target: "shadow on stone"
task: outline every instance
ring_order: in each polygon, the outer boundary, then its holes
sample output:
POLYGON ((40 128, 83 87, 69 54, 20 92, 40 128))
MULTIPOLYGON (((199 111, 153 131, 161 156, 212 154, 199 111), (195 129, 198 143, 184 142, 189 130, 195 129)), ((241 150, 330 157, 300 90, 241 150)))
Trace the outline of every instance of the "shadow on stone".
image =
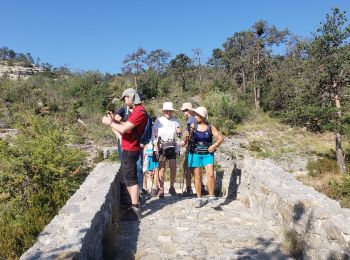
POLYGON ((257 248, 243 248, 238 251, 237 253, 238 257, 234 259, 279 259, 286 259, 290 258, 280 249, 280 246, 276 246, 276 243, 273 238, 269 239, 264 238, 260 237, 256 237, 256 244, 257 248))
POLYGON ((224 202, 219 205, 222 206, 223 206, 228 204, 237 199, 237 194, 238 188, 241 183, 241 179, 242 171, 241 169, 237 168, 237 164, 234 164, 233 170, 232 170, 231 174, 228 188, 226 197, 224 202))

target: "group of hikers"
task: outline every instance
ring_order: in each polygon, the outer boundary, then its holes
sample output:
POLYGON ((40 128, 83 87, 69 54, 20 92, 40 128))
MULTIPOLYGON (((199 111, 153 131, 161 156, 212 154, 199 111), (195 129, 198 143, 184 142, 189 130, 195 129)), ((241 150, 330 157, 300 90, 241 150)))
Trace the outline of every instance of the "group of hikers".
POLYGON ((170 186, 168 193, 173 196, 178 195, 174 187, 177 169, 176 160, 182 146, 185 150, 184 161, 184 173, 186 181, 186 190, 180 195, 187 196, 194 196, 190 182, 193 174, 197 198, 194 205, 197 209, 204 205, 203 195, 209 194, 208 203, 213 207, 217 206, 217 202, 214 196, 215 183, 214 170, 214 153, 218 147, 225 139, 216 127, 208 122, 208 113, 205 107, 193 108, 191 103, 184 103, 180 109, 186 120, 186 125, 183 132, 179 121, 174 115, 175 110, 172 102, 164 102, 161 110, 163 115, 153 121, 148 115, 138 92, 132 88, 127 88, 120 98, 124 103, 123 107, 114 112, 109 111, 102 117, 102 123, 110 127, 120 141, 118 147, 121 162, 120 173, 121 182, 125 184, 131 199, 131 208, 140 220, 142 216, 139 200, 140 194, 147 195, 147 179, 151 181, 151 196, 156 196, 160 199, 164 198, 164 177, 167 163, 170 170, 170 186), (208 192, 206 191, 202 182, 202 167, 207 175, 207 182, 208 192))

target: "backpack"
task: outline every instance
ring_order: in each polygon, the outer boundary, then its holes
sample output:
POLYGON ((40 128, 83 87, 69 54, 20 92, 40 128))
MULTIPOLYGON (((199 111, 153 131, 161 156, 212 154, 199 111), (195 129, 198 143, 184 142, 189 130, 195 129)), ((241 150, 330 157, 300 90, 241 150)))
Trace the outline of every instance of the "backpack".
POLYGON ((147 118, 147 122, 146 125, 142 134, 139 138, 140 144, 146 145, 147 144, 150 142, 152 135, 152 127, 153 125, 152 120, 145 110, 140 110, 145 113, 147 118))

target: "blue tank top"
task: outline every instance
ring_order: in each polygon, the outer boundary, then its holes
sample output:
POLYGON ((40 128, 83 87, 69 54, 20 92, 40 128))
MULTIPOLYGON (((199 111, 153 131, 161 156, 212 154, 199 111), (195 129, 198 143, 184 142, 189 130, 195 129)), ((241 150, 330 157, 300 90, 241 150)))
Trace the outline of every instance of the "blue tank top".
POLYGON ((193 134, 194 135, 194 139, 195 143, 204 143, 211 144, 212 142, 211 126, 209 124, 208 127, 205 131, 200 131, 196 129, 193 134))

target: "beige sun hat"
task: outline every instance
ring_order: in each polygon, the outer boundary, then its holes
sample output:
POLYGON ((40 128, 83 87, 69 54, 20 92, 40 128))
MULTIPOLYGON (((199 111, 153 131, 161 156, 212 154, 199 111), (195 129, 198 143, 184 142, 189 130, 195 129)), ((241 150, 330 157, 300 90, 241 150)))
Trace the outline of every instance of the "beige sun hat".
POLYGON ((199 108, 191 109, 193 112, 206 119, 208 119, 208 113, 206 108, 204 107, 197 107, 199 108))
POLYGON ((191 110, 192 108, 192 104, 188 102, 187 103, 183 103, 181 109, 180 107, 181 111, 187 110, 191 110))
POLYGON ((161 110, 163 111, 165 110, 174 111, 178 111, 174 109, 173 104, 172 102, 166 102, 162 104, 164 105, 163 106, 161 110))

